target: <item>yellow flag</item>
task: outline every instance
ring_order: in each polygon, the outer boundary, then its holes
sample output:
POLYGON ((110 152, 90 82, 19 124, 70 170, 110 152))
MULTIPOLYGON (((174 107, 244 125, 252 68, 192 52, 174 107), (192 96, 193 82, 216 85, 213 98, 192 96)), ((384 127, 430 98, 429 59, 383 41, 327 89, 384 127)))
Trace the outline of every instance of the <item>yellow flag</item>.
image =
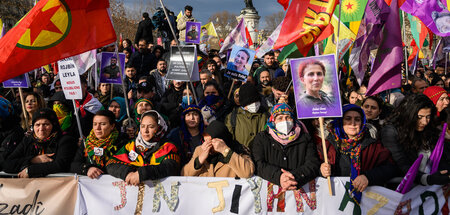
POLYGON ((181 10, 177 16, 177 20, 175 21, 179 22, 178 21, 183 15, 182 11, 181 10))
POLYGON ((204 34, 203 32, 203 28, 206 28, 207 32, 207 33, 209 36, 218 37, 217 33, 214 26, 212 22, 210 22, 202 26, 201 36, 202 38, 204 34))
MULTIPOLYGON (((340 43, 339 48, 340 46, 339 55, 339 59, 343 58, 342 57, 349 48, 354 41, 356 37, 356 33, 355 35, 346 25, 341 22, 340 21, 339 38, 340 43)), ((328 41, 323 54, 331 54, 336 53, 336 45, 338 26, 338 19, 334 14, 331 23, 334 28, 334 34, 331 35, 328 39, 328 41)))
POLYGON ((3 23, 1 19, 0 20, 0 39, 2 34, 3 36, 3 23))

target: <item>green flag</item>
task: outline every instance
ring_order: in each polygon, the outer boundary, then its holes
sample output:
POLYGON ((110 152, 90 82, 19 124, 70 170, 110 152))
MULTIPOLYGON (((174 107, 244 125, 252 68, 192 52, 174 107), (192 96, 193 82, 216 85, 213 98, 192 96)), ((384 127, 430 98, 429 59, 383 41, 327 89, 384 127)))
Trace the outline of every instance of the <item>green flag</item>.
MULTIPOLYGON (((341 17, 341 22, 347 22, 360 21, 362 18, 365 11, 365 8, 367 4, 368 0, 342 0, 341 17)), ((334 13, 337 17, 339 14, 339 6, 338 4, 334 13)))

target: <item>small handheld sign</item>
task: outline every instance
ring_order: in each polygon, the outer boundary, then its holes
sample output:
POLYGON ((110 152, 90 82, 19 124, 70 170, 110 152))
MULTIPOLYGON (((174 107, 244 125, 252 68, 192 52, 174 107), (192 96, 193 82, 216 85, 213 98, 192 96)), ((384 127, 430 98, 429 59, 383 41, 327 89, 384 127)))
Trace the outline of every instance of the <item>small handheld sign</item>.
POLYGON ((170 80, 187 81, 199 81, 199 71, 197 57, 197 50, 195 45, 191 45, 181 47, 182 53, 184 57, 188 71, 186 71, 181 55, 179 51, 178 47, 174 46, 171 47, 171 54, 170 61, 167 74, 166 79, 170 80))
POLYGON ((125 54, 121 53, 119 53, 119 57, 118 58, 116 54, 112 52, 102 52, 101 55, 100 83, 117 84, 122 84, 121 75, 120 76, 120 71, 122 71, 122 77, 124 77, 123 71, 125 71, 125 54), (119 59, 121 63, 119 65, 119 59), (120 66, 121 68, 118 67, 120 66))
POLYGON ((247 78, 249 74, 249 71, 253 62, 256 51, 242 47, 241 46, 233 45, 229 60, 228 61, 227 66, 227 70, 224 76, 241 81, 246 82, 247 78))
POLYGON ((200 22, 188 22, 190 21, 186 22, 186 28, 185 41, 186 43, 190 43, 199 44, 200 42, 201 24, 200 22))

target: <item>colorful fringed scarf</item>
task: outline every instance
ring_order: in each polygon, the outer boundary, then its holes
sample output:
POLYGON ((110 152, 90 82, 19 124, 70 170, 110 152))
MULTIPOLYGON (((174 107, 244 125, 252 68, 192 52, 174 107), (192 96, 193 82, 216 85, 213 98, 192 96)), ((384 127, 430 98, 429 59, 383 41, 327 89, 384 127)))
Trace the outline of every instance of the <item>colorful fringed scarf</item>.
POLYGON ((59 123, 61 127, 62 131, 66 131, 67 129, 71 127, 72 123, 72 114, 66 106, 59 104, 54 104, 53 106, 53 110, 54 110, 58 118, 59 123))
POLYGON ((35 134, 33 131, 33 140, 34 138, 33 144, 36 151, 39 155, 45 154, 46 153, 45 149, 49 147, 51 143, 55 142, 53 141, 56 137, 58 133, 56 132, 54 132, 49 135, 49 137, 43 139, 39 139, 35 134))
POLYGON ((159 165, 163 160, 168 159, 176 160, 179 164, 180 160, 178 155, 176 146, 169 142, 165 143, 157 149, 157 150, 150 154, 153 151, 148 148, 141 152, 136 146, 135 141, 130 141, 115 154, 112 159, 108 160, 108 164, 113 163, 117 163, 126 165, 139 167, 153 165, 159 165))
POLYGON ((95 164, 100 167, 104 167, 105 166, 107 161, 111 158, 114 152, 117 151, 117 146, 114 144, 117 139, 119 135, 119 133, 115 128, 114 131, 106 138, 101 140, 96 137, 94 131, 92 130, 88 136, 86 140, 85 151, 85 156, 90 158, 91 161, 95 164), (96 155, 95 150, 97 148, 101 148, 102 151, 101 155, 96 155))
POLYGON ((331 123, 332 127, 329 131, 334 137, 337 144, 337 147, 340 153, 349 156, 351 160, 351 169, 350 178, 352 183, 350 185, 350 196, 359 204, 361 201, 362 193, 356 191, 353 185, 353 180, 360 175, 361 165, 361 142, 364 136, 366 129, 366 118, 363 110, 359 106, 351 104, 343 105, 343 112, 344 114, 349 111, 358 111, 361 115, 362 121, 360 133, 354 138, 349 138, 345 132, 343 128, 343 118, 337 118, 331 123))

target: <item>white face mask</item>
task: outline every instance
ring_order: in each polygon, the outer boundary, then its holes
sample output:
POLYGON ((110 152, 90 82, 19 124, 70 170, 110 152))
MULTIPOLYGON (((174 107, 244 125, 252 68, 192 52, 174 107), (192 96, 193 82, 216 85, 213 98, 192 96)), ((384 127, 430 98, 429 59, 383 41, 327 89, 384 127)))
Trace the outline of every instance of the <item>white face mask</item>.
POLYGON ((260 102, 258 101, 259 102, 255 102, 250 104, 245 107, 245 109, 251 113, 257 113, 260 107, 260 102))
POLYGON ((286 135, 291 131, 294 125, 294 122, 292 121, 281 121, 283 122, 276 123, 275 126, 278 131, 286 135))

